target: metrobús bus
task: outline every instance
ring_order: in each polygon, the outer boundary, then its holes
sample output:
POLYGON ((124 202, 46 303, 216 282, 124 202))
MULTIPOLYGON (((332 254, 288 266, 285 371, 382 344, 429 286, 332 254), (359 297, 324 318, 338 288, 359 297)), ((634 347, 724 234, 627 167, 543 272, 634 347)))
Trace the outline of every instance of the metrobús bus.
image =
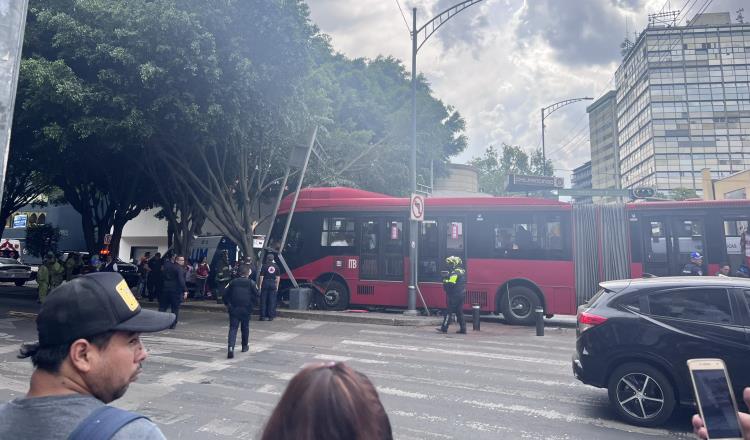
MULTIPOLYGON (((574 205, 549 199, 518 197, 427 197, 424 220, 419 226, 418 272, 419 290, 429 308, 443 308, 446 304, 440 276, 446 256, 456 255, 463 259, 467 275, 465 308, 478 304, 483 312, 502 313, 509 323, 529 324, 534 321, 534 309, 541 304, 546 314, 575 314, 582 297, 576 294, 575 244, 583 240, 599 240, 597 230, 573 240, 574 205)), ((409 275, 408 200, 350 188, 307 188, 300 193, 283 254, 296 280, 313 286, 318 291, 317 302, 320 307, 336 311, 353 305, 366 306, 406 307, 409 275)), ((628 274, 637 277, 645 273, 660 275, 678 274, 692 251, 704 252, 712 275, 723 260, 731 261, 735 268, 744 258, 744 248, 737 242, 747 228, 750 215, 750 201, 729 202, 656 202, 628 204, 625 208, 628 225, 624 225, 628 274)), ((292 201, 289 195, 282 203, 272 235, 272 242, 280 237, 292 201)), ((422 299, 417 295, 417 307, 422 308, 422 299)))

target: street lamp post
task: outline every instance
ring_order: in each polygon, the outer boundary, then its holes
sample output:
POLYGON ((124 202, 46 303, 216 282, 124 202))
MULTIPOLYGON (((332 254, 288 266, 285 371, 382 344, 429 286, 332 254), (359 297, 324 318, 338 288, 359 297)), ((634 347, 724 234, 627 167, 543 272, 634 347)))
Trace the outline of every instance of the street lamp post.
POLYGON ((546 163, 545 136, 545 127, 544 120, 554 112, 559 109, 570 104, 581 101, 586 100, 594 100, 590 97, 583 97, 581 98, 576 98, 563 100, 541 109, 541 121, 542 135, 541 139, 542 147, 543 163, 546 163))
MULTIPOLYGON (((465 9, 483 0, 466 0, 456 4, 445 10, 417 29, 417 8, 412 8, 412 76, 411 80, 412 90, 411 102, 412 106, 412 130, 411 169, 411 187, 412 193, 417 193, 417 111, 416 107, 417 95, 417 72, 416 63, 418 51, 427 40, 446 22, 465 9)), ((418 222, 410 219, 409 237, 410 279, 408 287, 407 309, 405 315, 416 315, 416 301, 417 269, 418 233, 418 222)))

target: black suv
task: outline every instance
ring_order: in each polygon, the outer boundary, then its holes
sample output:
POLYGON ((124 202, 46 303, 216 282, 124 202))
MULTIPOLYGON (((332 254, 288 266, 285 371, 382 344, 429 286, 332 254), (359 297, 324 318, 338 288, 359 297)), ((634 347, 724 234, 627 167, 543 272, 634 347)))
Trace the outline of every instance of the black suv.
POLYGON ((736 396, 741 396, 743 387, 750 386, 750 280, 724 277, 668 277, 602 282, 601 289, 587 304, 578 308, 576 353, 573 357, 573 370, 576 378, 587 384, 608 389, 610 402, 618 414, 629 423, 644 426, 657 426, 669 418, 676 404, 693 404, 693 394, 686 360, 693 358, 721 358, 726 363, 736 396))

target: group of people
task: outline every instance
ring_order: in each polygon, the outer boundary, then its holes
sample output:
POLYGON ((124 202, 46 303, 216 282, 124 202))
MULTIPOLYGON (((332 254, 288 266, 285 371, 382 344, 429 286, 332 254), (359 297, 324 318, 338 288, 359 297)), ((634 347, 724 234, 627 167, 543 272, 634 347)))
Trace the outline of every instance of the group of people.
MULTIPOLYGON (((681 274, 687 276, 702 276, 706 273, 704 269, 704 257, 698 252, 692 252, 690 256, 690 260, 682 269, 681 274)), ((740 265, 736 271, 733 271, 730 263, 724 262, 719 265, 719 269, 715 276, 724 277, 733 277, 750 278, 750 267, 745 264, 740 265)))
POLYGON ((49 251, 45 256, 41 265, 39 266, 36 278, 38 289, 38 302, 43 304, 51 290, 61 285, 62 283, 70 281, 79 276, 94 272, 118 272, 116 261, 112 255, 105 255, 103 262, 98 255, 90 256, 86 254, 83 255, 77 252, 69 252, 64 262, 54 254, 56 253, 49 251))
MULTIPOLYGON (((18 358, 30 358, 34 367, 27 395, 0 406, 0 438, 78 439, 165 439, 164 435, 156 425, 143 415, 107 406, 125 394, 130 384, 135 381, 148 354, 140 338, 140 334, 161 331, 173 325, 177 317, 173 314, 142 309, 120 274, 100 272, 79 277, 58 287, 42 306, 37 319, 38 342, 22 345, 18 358)), ((371 380, 343 363, 328 362, 306 366, 292 378, 264 427, 261 438, 265 440, 317 439, 338 440, 352 439, 389 440, 393 438, 389 419, 371 380)), ((226 291, 231 317, 241 305, 235 293, 253 290, 255 285, 249 279, 249 265, 241 265, 239 277, 231 282, 226 291)), ((179 255, 170 264, 179 264, 179 255)))

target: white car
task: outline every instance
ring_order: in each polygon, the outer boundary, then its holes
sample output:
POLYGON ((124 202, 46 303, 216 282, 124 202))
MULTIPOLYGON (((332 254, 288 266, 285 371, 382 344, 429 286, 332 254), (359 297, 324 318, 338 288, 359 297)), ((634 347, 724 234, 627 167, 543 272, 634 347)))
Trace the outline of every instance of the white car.
POLYGON ((29 280, 33 279, 31 266, 23 264, 12 258, 0 258, 0 282, 13 282, 18 286, 22 286, 29 280))

